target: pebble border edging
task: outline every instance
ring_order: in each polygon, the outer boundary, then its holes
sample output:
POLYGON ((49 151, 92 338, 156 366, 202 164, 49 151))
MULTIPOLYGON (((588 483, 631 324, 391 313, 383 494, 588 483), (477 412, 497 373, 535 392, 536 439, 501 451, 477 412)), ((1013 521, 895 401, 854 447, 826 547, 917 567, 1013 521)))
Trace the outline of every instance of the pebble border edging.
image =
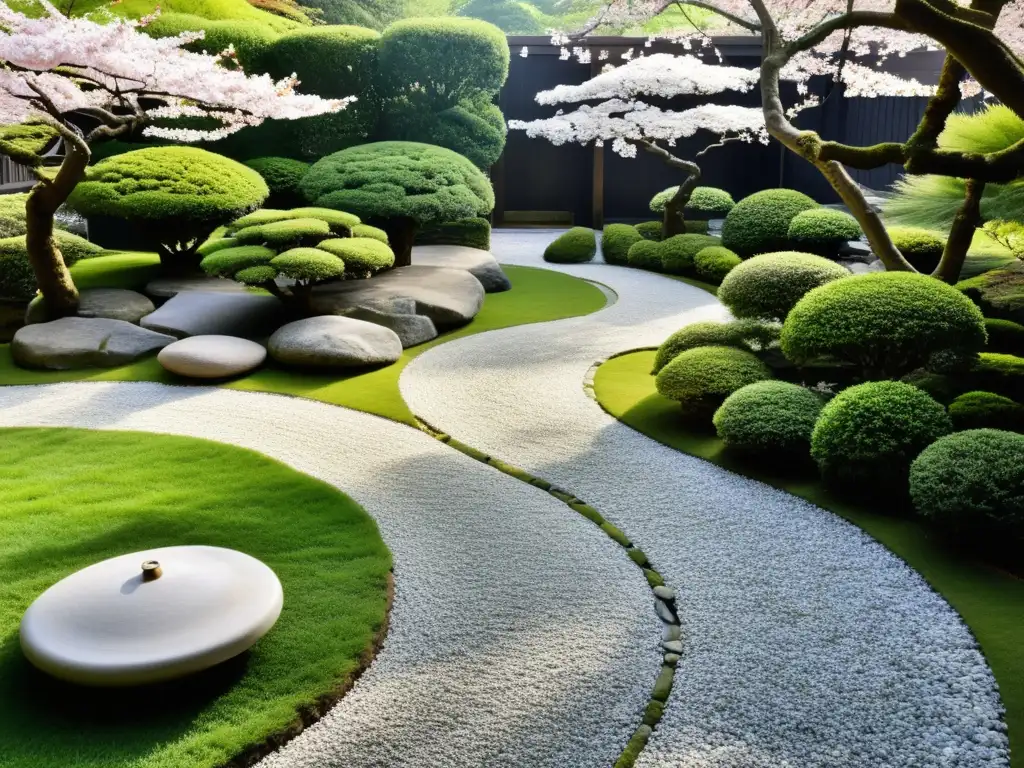
MULTIPOLYGON (((628 557, 642 570, 653 594, 655 612, 664 625, 662 645, 663 663, 644 713, 642 723, 633 733, 613 768, 632 768, 651 735, 661 719, 673 685, 676 667, 683 650, 680 624, 677 611, 675 590, 665 585, 663 578, 642 550, 635 546, 623 531, 605 519, 597 509, 571 494, 521 469, 482 452, 454 438, 417 417, 418 424, 425 433, 467 456, 531 486, 541 489, 596 525, 611 539, 624 549, 628 557)), ((587 378, 588 394, 593 397, 593 373, 601 363, 596 363, 587 378)))

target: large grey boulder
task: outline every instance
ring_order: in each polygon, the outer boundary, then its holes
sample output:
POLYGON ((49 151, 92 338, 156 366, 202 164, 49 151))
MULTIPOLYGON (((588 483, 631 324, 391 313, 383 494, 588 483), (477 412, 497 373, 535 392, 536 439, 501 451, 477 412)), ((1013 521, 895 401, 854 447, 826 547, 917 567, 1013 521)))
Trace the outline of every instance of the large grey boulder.
POLYGON ((509 280, 494 257, 488 251, 457 245, 428 245, 426 246, 414 246, 412 250, 412 260, 414 264, 429 266, 465 269, 478 279, 487 293, 507 291, 512 287, 509 280))
POLYGON ((328 283, 313 290, 312 305, 317 314, 341 315, 357 307, 371 307, 383 310, 397 299, 410 299, 414 301, 416 314, 428 316, 439 331, 467 324, 482 308, 485 293, 481 283, 466 270, 442 267, 414 265, 394 269, 369 279, 328 283))
POLYGON ((180 293, 189 292, 247 293, 247 288, 243 284, 224 278, 202 275, 188 277, 172 278, 157 278, 149 282, 146 286, 145 291, 147 295, 160 299, 173 297, 180 293))
POLYGON ((217 379, 241 375, 249 372, 260 366, 266 358, 266 349, 256 342, 236 337, 217 335, 187 337, 162 348, 158 355, 158 362, 168 371, 185 377, 208 379, 217 379))
POLYGON ((345 312, 344 316, 376 324, 390 329, 397 334, 404 348, 411 347, 433 339, 439 335, 436 327, 429 317, 412 313, 401 313, 385 312, 369 307, 358 307, 345 312))
POLYGON ((396 332, 379 325, 352 318, 328 315, 299 320, 284 325, 270 337, 268 347, 271 357, 278 362, 289 366, 329 369, 350 369, 394 363, 401 357, 403 346, 396 332))
POLYGON ((106 318, 67 317, 51 322, 28 325, 17 331, 11 343, 12 358, 22 367, 61 370, 95 367, 113 367, 133 362, 173 342, 173 337, 142 328, 126 321, 106 318))
MULTIPOLYGON (((77 313, 78 317, 115 319, 138 324, 142 317, 154 312, 155 306, 149 298, 137 292, 124 289, 98 288, 81 290, 79 297, 79 307, 77 313)), ((46 322, 46 316, 41 296, 36 296, 29 305, 25 317, 25 323, 29 324, 46 322)))
POLYGON ((272 296, 252 293, 224 293, 211 291, 182 292, 170 299, 154 312, 141 319, 142 327, 181 338, 200 335, 220 335, 246 337, 254 337, 264 335, 274 330, 284 318, 284 308, 280 301, 272 296))

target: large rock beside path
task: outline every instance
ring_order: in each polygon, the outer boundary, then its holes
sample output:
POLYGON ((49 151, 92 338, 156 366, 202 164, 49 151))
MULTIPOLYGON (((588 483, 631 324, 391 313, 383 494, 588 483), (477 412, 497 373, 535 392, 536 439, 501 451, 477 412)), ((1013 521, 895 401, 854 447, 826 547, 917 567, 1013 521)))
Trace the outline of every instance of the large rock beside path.
POLYGON ((96 367, 115 367, 133 362, 175 341, 173 337, 142 328, 126 321, 106 318, 69 317, 50 322, 28 325, 18 330, 11 343, 12 358, 22 367, 62 370, 96 367))
POLYGON ((464 325, 474 318, 482 307, 485 293, 481 283, 465 269, 413 265, 394 269, 369 279, 345 281, 327 284, 314 289, 312 303, 315 313, 327 315, 342 315, 357 307, 371 307, 383 311, 397 299, 410 299, 414 301, 416 313, 430 318, 439 331, 464 325))
MULTIPOLYGON (((409 306, 407 310, 386 311, 373 307, 367 306, 354 308, 345 312, 344 316, 377 324, 393 330, 399 337, 404 348, 408 348, 436 338, 439 334, 432 320, 427 316, 415 314, 414 302, 408 301, 409 306)), ((396 300, 395 304, 401 304, 400 300, 396 300)))
POLYGON ((166 277, 154 279, 146 285, 145 294, 160 299, 170 298, 180 293, 191 292, 242 293, 248 292, 247 288, 242 284, 229 279, 203 275, 198 275, 189 277, 171 278, 166 277))
POLYGON ((191 378, 216 379, 238 376, 249 372, 260 366, 266 358, 266 349, 256 342, 236 337, 218 335, 190 336, 162 348, 158 355, 158 360, 165 369, 173 373, 191 378))
POLYGON ((511 289, 511 283, 496 260, 490 252, 470 247, 454 245, 430 245, 426 246, 413 246, 412 257, 413 264, 428 266, 456 268, 466 270, 477 278, 487 293, 500 292, 511 289))
MULTIPOLYGON (((148 297, 131 290, 110 288, 83 289, 79 296, 78 317, 115 319, 138 324, 142 317, 154 312, 155 306, 148 297)), ((45 311, 41 297, 37 297, 29 304, 24 323, 29 324, 46 322, 45 311)))
POLYGON ((403 350, 402 342, 394 331, 379 325, 352 318, 328 315, 299 320, 284 325, 270 337, 268 347, 271 357, 279 363, 290 366, 336 370, 353 369, 393 363, 400 358, 403 350))
POLYGON ((224 293, 211 291, 182 292, 170 299, 154 312, 143 318, 140 323, 143 327, 180 338, 202 335, 217 335, 247 337, 256 337, 270 333, 279 325, 284 316, 284 308, 281 302, 272 296, 247 292, 241 293, 224 293))

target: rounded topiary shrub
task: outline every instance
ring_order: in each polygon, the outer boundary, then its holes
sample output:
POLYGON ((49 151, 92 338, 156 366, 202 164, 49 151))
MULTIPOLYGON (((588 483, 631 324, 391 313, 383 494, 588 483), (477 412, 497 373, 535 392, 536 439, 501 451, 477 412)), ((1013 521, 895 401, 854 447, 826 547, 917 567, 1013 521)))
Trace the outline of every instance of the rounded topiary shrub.
POLYGON ((653 365, 652 374, 656 374, 681 352, 698 347, 707 346, 722 346, 733 347, 746 351, 765 348, 773 342, 777 336, 777 327, 749 320, 736 320, 731 322, 701 321, 690 324, 669 336, 658 348, 653 365))
POLYGON ((925 274, 931 274, 939 264, 946 242, 940 237, 928 230, 911 227, 891 227, 887 230, 895 246, 915 269, 925 274))
POLYGON ((498 160, 505 146, 507 135, 507 127, 500 109, 490 101, 490 96, 465 100, 457 105, 435 113, 427 107, 404 101, 398 102, 399 106, 391 106, 384 122, 384 132, 387 139, 418 141, 428 137, 432 144, 450 149, 464 156, 485 172, 498 160))
POLYGON ((658 373, 655 381, 658 392, 665 397, 679 402, 686 417, 698 422, 707 423, 726 397, 746 385, 771 378, 771 372, 765 364, 750 352, 732 347, 720 346, 703 346, 684 351, 677 355, 658 373))
POLYGON ((944 407, 923 391, 909 384, 893 381, 880 381, 856 385, 841 392, 825 406, 814 428, 811 440, 811 452, 827 485, 853 492, 903 493, 910 463, 929 444, 952 431, 952 423, 944 407))
MULTIPOLYGON (((25 235, 0 239, 0 298, 17 301, 30 301, 38 290, 35 275, 28 257, 25 235)), ((60 230, 54 230, 54 238, 66 265, 70 267, 82 259, 99 255, 103 252, 102 248, 76 235, 60 230)))
POLYGON ((1009 320, 985 318, 985 327, 988 338, 986 347, 987 351, 1015 355, 1024 355, 1024 325, 1009 320))
POLYGON ((271 208, 289 208, 301 206, 305 201, 300 188, 301 180, 310 167, 309 163, 282 157, 262 157, 246 161, 245 165, 259 173, 271 191, 264 204, 271 208))
POLYGON ((107 216, 126 220, 138 226, 158 247, 162 262, 169 267, 184 270, 198 266, 196 250, 215 228, 259 207, 269 194, 269 189, 258 172, 228 158, 194 147, 165 146, 141 149, 110 157, 90 167, 69 198, 69 204, 85 216, 107 216))
POLYGON ((448 149, 414 142, 378 142, 346 149, 323 158, 313 165, 302 181, 301 187, 306 199, 315 205, 349 212, 386 231, 398 266, 411 263, 411 251, 417 229, 426 225, 488 215, 494 206, 494 195, 490 182, 469 160, 448 149))
POLYGON ((817 255, 797 252, 780 252, 759 255, 745 261, 731 270, 723 280, 718 292, 718 298, 738 317, 758 318, 782 321, 802 297, 813 289, 830 282, 851 277, 850 273, 842 266, 817 255))
POLYGON ((722 233, 722 244, 745 259, 758 254, 785 250, 788 245, 788 233, 791 222, 801 212, 817 208, 818 204, 809 197, 797 191, 785 189, 769 189, 748 196, 735 205, 725 218, 722 233))
POLYGON ((691 274, 694 270, 694 260, 697 253, 707 247, 719 245, 721 241, 716 237, 699 234, 680 234, 661 241, 659 247, 663 271, 670 274, 680 275, 691 274))
POLYGON ((643 239, 634 243, 627 252, 627 262, 629 266, 652 271, 660 271, 662 266, 660 242, 643 239))
POLYGON ((430 225, 419 230, 415 236, 415 245, 437 245, 442 244, 457 245, 485 250, 490 249, 491 224, 486 219, 476 217, 430 225))
POLYGON ((543 256, 544 260, 553 263, 582 263, 591 261, 596 254, 597 244, 595 232, 591 229, 584 227, 575 227, 561 235, 547 246, 543 256))
POLYGON ((742 262, 741 258, 731 250, 721 246, 710 246, 702 249, 694 256, 694 267, 696 275, 703 280, 715 285, 720 284, 730 272, 742 262))
POLYGON ((969 535, 980 534, 990 537, 1006 536, 1016 540, 1024 538, 1024 435, 996 429, 976 429, 943 437, 924 449, 911 465, 909 481, 911 497, 919 513, 952 531, 969 535))
POLYGON ((730 450, 760 456, 769 460, 805 457, 809 454, 811 436, 823 405, 822 397, 800 385, 778 381, 763 381, 748 385, 731 394, 714 414, 713 421, 718 435, 730 450))
POLYGON ((904 272, 886 272, 854 276, 826 284, 811 291, 799 301, 786 318, 781 335, 782 349, 787 358, 799 365, 820 359, 826 359, 853 364, 868 378, 896 377, 924 367, 946 370, 970 364, 985 344, 984 318, 975 305, 955 288, 930 277, 904 272))
POLYGON ((955 428, 961 430, 988 428, 1004 429, 1017 432, 1024 432, 1024 405, 1004 396, 995 393, 982 391, 971 391, 963 394, 954 399, 949 406, 949 413, 955 428))
POLYGON ((862 234, 861 227, 853 216, 845 212, 827 208, 818 208, 804 211, 796 215, 790 223, 788 233, 790 244, 795 249, 834 259, 838 254, 840 248, 848 241, 860 238, 862 234))
POLYGON ((626 224, 609 224, 604 227, 601 240, 601 248, 605 262, 609 264, 622 265, 628 264, 628 253, 631 246, 643 238, 634 226, 626 224))
MULTIPOLYGON (((699 186, 694 189, 688 202, 684 209, 684 215, 703 219, 724 217, 736 204, 732 197, 727 191, 714 187, 699 186)), ((678 186, 672 186, 653 196, 649 206, 652 212, 663 213, 667 202, 675 196, 678 190, 678 186)))
POLYGON ((660 241, 662 238, 662 222, 658 221, 640 222, 635 227, 636 231, 646 240, 655 241, 660 241))

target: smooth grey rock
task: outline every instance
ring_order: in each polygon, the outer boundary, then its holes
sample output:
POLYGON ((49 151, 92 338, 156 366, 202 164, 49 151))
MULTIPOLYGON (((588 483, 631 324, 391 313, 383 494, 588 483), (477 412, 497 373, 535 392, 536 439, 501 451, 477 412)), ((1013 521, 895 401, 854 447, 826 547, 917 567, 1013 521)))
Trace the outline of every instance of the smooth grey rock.
POLYGON ((676 618, 675 613, 669 605, 660 599, 655 599, 655 609, 657 614, 662 621, 666 623, 676 623, 676 618))
POLYGON ((664 650, 670 653, 681 654, 683 650, 682 642, 678 640, 671 641, 666 641, 661 644, 664 650))
POLYGON ((395 332, 385 327, 353 318, 328 315, 299 320, 284 325, 271 336, 268 346, 271 357, 282 364, 306 367, 333 369, 350 369, 396 362, 402 354, 402 343, 395 332))
POLYGON ((430 245, 426 246, 414 246, 412 250, 412 260, 414 264, 465 269, 477 278, 487 293, 507 291, 512 287, 509 280, 492 254, 488 251, 457 245, 430 245))
POLYGON ((847 261, 839 260, 838 263, 845 267, 853 274, 866 274, 876 272, 881 272, 885 271, 884 265, 880 260, 869 263, 865 263, 858 261, 847 261))
POLYGON ((62 370, 93 367, 113 367, 133 362, 173 342, 173 337, 142 328, 128 322, 116 319, 68 317, 54 321, 25 326, 16 332, 11 343, 11 350, 14 361, 23 367, 62 370))
POLYGON ((218 379, 244 374, 260 366, 266 358, 266 349, 256 342, 232 336, 213 335, 187 337, 163 348, 158 355, 158 361, 168 371, 185 377, 218 379))
POLYGON ((183 292, 192 292, 203 291, 225 293, 247 293, 247 287, 230 279, 203 275, 178 278, 158 278, 151 281, 146 285, 145 291, 147 295, 158 298, 169 298, 183 292))
POLYGON ((246 337, 254 337, 264 335, 277 328, 284 318, 284 308, 280 301, 273 296, 251 293, 223 293, 211 291, 182 292, 170 299, 154 312, 144 317, 139 323, 144 327, 181 338, 199 335, 220 335, 246 337))
POLYGON ((439 331, 464 325, 474 318, 482 306, 485 293, 479 281, 468 272, 460 269, 415 265, 397 268, 368 279, 329 283, 314 289, 311 303, 315 312, 326 315, 339 315, 352 308, 363 306, 381 306, 379 302, 388 302, 397 299, 412 299, 415 303, 416 313, 430 318, 439 331))
POLYGON ((672 588, 665 586, 660 586, 660 585, 653 588, 653 592, 656 597, 668 602, 673 602, 676 598, 676 593, 672 588))
POLYGON ((673 641, 681 639, 681 627, 677 624, 668 624, 663 631, 663 641, 673 641))
MULTIPOLYGON (((142 317, 154 312, 155 306, 149 298, 134 291, 123 289, 99 288, 82 290, 79 299, 78 317, 115 319, 138 324, 142 317)), ((41 296, 37 296, 30 302, 25 315, 25 323, 29 324, 47 322, 41 296)))
POLYGON ((852 241, 847 241, 839 250, 839 258, 843 260, 869 262, 877 260, 877 256, 873 253, 869 244, 863 241, 857 240, 852 241))
POLYGON ((681 658, 681 654, 671 653, 666 653, 663 658, 664 663, 671 666, 675 666, 681 658))
POLYGON ((411 313, 399 313, 383 312, 371 307, 358 307, 345 311, 344 316, 369 322, 391 329, 398 335, 404 348, 412 347, 438 337, 438 332, 432 320, 428 317, 411 313))

